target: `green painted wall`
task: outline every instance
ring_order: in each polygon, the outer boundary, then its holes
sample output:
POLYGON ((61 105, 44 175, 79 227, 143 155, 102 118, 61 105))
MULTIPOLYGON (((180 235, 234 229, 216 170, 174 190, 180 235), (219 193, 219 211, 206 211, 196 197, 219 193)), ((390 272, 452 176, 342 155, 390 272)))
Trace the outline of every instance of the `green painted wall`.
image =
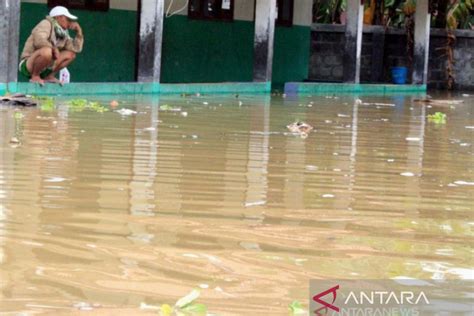
POLYGON ((298 26, 293 26, 291 27, 277 27, 275 32, 274 53, 273 70, 272 81, 274 85, 282 85, 286 82, 295 82, 302 81, 308 78, 310 47, 310 38, 311 34, 310 27, 298 26))
MULTIPOLYGON (((221 22, 190 20, 185 16, 177 16, 165 19, 162 60, 162 83, 244 82, 252 80, 253 68, 253 49, 254 23, 246 21, 221 22)), ((85 34, 85 43, 83 51, 69 68, 74 82, 126 82, 135 80, 135 52, 137 13, 133 11, 113 10, 106 12, 97 12, 74 10, 73 14, 78 15, 85 34)), ((310 43, 310 27, 294 26, 290 28, 277 27, 275 37, 273 80, 277 85, 288 81, 301 81, 307 78, 310 43)), ((33 27, 50 11, 45 5, 40 4, 22 3, 21 13, 20 52, 33 27)), ((27 79, 19 75, 21 82, 27 79)))
MULTIPOLYGON (((85 36, 85 42, 83 52, 77 55, 75 62, 68 67, 71 73, 71 80, 77 82, 119 82, 135 80, 135 61, 136 27, 137 21, 136 12, 120 10, 111 10, 107 12, 97 12, 77 10, 71 10, 73 14, 78 16, 85 36)), ((22 3, 21 8, 20 43, 20 54, 27 38, 36 24, 40 22, 49 12, 49 8, 45 4, 22 3)), ((24 81, 28 80, 23 76, 19 75, 19 80, 24 81)))
POLYGON ((162 82, 172 83, 181 82, 185 83, 196 82, 243 81, 251 81, 253 70, 253 36, 254 30, 253 23, 241 21, 225 22, 190 20, 185 16, 175 16, 165 19, 164 28, 162 70, 162 82))

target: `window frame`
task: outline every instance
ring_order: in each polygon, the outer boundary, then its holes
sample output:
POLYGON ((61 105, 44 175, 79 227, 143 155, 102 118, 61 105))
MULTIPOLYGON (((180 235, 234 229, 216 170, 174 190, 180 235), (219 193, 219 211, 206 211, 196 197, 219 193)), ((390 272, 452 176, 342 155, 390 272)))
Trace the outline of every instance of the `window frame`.
POLYGON ((222 10, 222 0, 217 0, 217 6, 221 8, 218 16, 214 17, 205 16, 204 11, 204 5, 206 0, 196 0, 200 1, 200 5, 201 9, 197 12, 195 11, 191 11, 191 0, 190 0, 188 4, 188 8, 187 15, 188 19, 195 20, 199 20, 223 22, 230 22, 234 21, 234 14, 235 0, 230 0, 230 10, 222 10))
POLYGON ((92 11, 108 11, 110 8, 110 0, 101 0, 100 3, 97 3, 93 0, 85 0, 83 5, 73 4, 71 4, 69 0, 47 0, 47 3, 48 7, 63 6, 68 8, 69 9, 85 10, 92 11))
POLYGON ((293 25, 294 13, 294 9, 295 1, 293 0, 277 0, 278 14, 278 16, 276 20, 276 26, 288 27, 292 27, 293 25), (282 1, 289 1, 290 9, 290 19, 289 19, 284 20, 280 18, 283 16, 282 12, 283 8, 282 1))

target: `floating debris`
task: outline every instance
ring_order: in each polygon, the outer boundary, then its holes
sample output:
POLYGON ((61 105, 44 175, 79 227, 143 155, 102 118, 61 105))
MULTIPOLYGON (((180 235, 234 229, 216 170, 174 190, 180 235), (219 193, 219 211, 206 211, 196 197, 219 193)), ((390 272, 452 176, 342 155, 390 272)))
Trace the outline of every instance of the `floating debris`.
POLYGON ((186 112, 181 112, 181 114, 180 112, 181 116, 186 117, 188 116, 188 113, 186 112))
POLYGON ((266 203, 266 201, 262 200, 260 201, 251 202, 247 202, 243 205, 246 207, 258 206, 265 205, 266 203))
POLYGON ((474 182, 462 181, 455 181, 454 184, 459 185, 461 185, 474 186, 474 182))
POLYGON ((436 124, 445 124, 446 122, 446 114, 441 112, 435 112, 435 114, 431 114, 427 116, 429 122, 432 122, 436 124))
POLYGON ((298 121, 291 124, 287 125, 287 128, 293 133, 298 133, 302 138, 306 138, 308 135, 313 129, 313 127, 305 122, 298 121))
POLYGON ((407 137, 406 140, 408 141, 417 142, 421 140, 419 137, 407 137))
POLYGON ((17 145, 21 143, 20 141, 17 137, 13 137, 11 138, 9 143, 13 145, 17 145))
POLYGON ((415 176, 415 174, 411 172, 404 172, 399 174, 402 176, 409 177, 411 177, 415 176))
POLYGON ((75 304, 74 303, 73 307, 82 311, 90 311, 94 309, 94 307, 90 304, 86 302, 80 302, 75 304))
POLYGON ((471 95, 467 94, 462 94, 463 97, 469 97, 471 95))
POLYGON ((143 310, 154 310, 159 311, 162 309, 159 306, 146 304, 147 303, 142 302, 140 305, 140 309, 143 310))
POLYGON ((128 109, 122 108, 124 109, 117 110, 116 112, 123 116, 127 116, 137 114, 137 112, 133 110, 129 109, 128 109))
POLYGON ((362 105, 367 106, 375 106, 379 107, 384 106, 391 107, 395 107, 395 104, 389 103, 382 103, 374 102, 372 103, 365 102, 361 103, 362 105))
MULTIPOLYGON (((72 111, 77 112, 81 112, 85 110, 88 110, 100 113, 104 113, 110 110, 98 102, 95 102, 89 101, 85 99, 74 99, 69 101, 69 106, 72 111)), ((42 110, 46 110, 48 109, 44 106, 53 106, 53 110, 54 109, 54 105, 52 101, 51 99, 51 101, 45 104, 42 103, 41 108, 42 110)))
POLYGON ((323 194, 322 197, 325 198, 333 198, 336 196, 332 194, 323 194))
POLYGON ((447 105, 458 105, 464 103, 464 101, 462 100, 452 100, 434 99, 427 98, 423 99, 415 99, 414 102, 420 103, 424 103, 434 105, 446 106, 447 105))
POLYGON ((179 107, 174 107, 166 104, 159 106, 159 110, 163 111, 176 112, 180 112, 181 110, 181 108, 179 107))
POLYGON ((53 183, 57 183, 66 181, 66 179, 61 177, 53 177, 46 179, 45 182, 53 183))
POLYGON ((38 103, 30 96, 28 96, 24 94, 13 94, 15 95, 7 96, 2 96, 0 99, 0 105, 13 106, 26 106, 28 107, 33 106, 37 106, 38 103))
POLYGON ((113 108, 118 106, 119 104, 119 102, 115 100, 113 100, 110 102, 110 106, 113 107, 113 108))
POLYGON ((301 302, 295 300, 290 304, 289 304, 288 308, 290 312, 290 315, 294 316, 301 315, 307 315, 308 313, 308 311, 304 309, 302 303, 299 303, 301 302))
POLYGON ((198 255, 190 253, 186 253, 181 255, 184 257, 192 258, 196 259, 200 258, 198 255))

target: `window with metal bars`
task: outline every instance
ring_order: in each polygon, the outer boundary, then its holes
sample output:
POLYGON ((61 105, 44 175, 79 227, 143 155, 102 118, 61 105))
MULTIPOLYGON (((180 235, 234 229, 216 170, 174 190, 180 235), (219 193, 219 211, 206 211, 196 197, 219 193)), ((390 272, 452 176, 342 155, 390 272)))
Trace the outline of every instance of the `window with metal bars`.
POLYGON ((105 11, 109 10, 109 0, 48 0, 48 6, 50 7, 59 6, 63 6, 69 9, 81 9, 88 10, 105 11))
POLYGON ((188 18, 193 19, 211 20, 232 21, 233 19, 234 0, 189 0, 188 9, 188 18))

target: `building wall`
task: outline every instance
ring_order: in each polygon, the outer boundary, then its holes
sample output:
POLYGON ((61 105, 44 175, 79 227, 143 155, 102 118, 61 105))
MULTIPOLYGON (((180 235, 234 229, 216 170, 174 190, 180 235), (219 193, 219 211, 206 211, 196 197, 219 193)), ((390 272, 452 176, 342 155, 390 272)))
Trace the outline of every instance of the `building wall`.
MULTIPOLYGON (((192 20, 187 19, 186 0, 165 0, 165 11, 172 13, 181 8, 185 9, 164 19, 164 28, 161 82, 169 83, 240 81, 251 81, 253 74, 253 60, 254 14, 255 0, 236 0, 234 10, 234 22, 224 22, 192 20)), ((111 10, 107 12, 96 12, 77 10, 71 12, 78 15, 85 34, 86 40, 83 52, 69 68, 71 72, 73 81, 135 81, 135 67, 137 16, 137 0, 111 0, 111 10)), ((273 81, 277 83, 288 81, 300 81, 307 78, 310 46, 310 32, 312 0, 295 0, 294 25, 290 27, 277 27, 275 37, 273 81)), ((22 0, 21 21, 20 49, 34 26, 46 15, 49 10, 46 5, 46 0, 22 0)))
MULTIPOLYGON (((344 43, 345 39, 343 26, 337 25, 314 25, 311 40, 311 52, 309 76, 311 80, 322 81, 342 81, 342 73, 344 43)), ((462 90, 474 90, 474 54, 473 50, 474 44, 474 31, 466 30, 459 30, 455 32, 457 38, 454 50, 454 60, 455 88, 462 90)), ((447 57, 443 48, 446 44, 446 31, 437 29, 431 29, 428 74, 428 88, 446 89, 446 69, 447 57)), ((389 29, 385 35, 384 56, 383 54, 384 66, 381 74, 382 82, 391 83, 391 75, 390 68, 399 65, 408 65, 406 50, 406 36, 403 30, 389 29)), ((373 53, 373 32, 368 28, 364 28, 361 62, 361 81, 366 83, 371 81, 373 53)))

